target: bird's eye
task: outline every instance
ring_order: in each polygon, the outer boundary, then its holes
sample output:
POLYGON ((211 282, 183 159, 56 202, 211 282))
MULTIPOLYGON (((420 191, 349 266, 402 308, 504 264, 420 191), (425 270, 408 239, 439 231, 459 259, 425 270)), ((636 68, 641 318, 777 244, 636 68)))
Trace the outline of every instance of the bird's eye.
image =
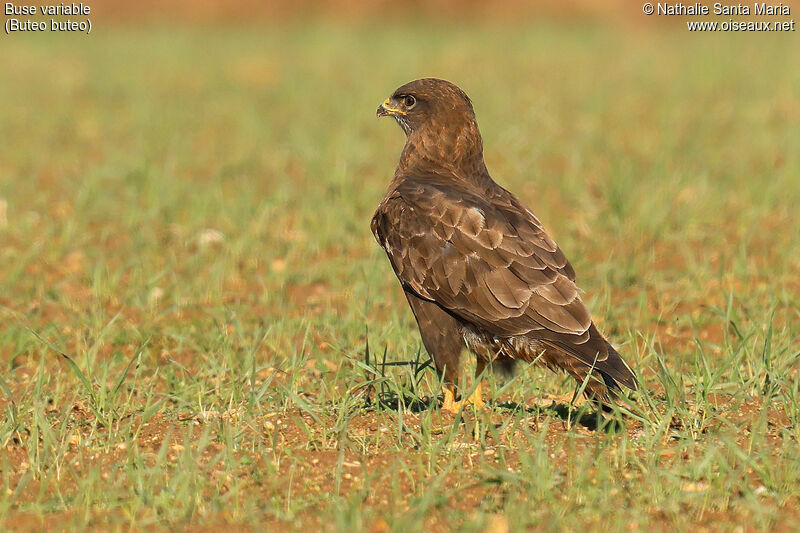
POLYGON ((406 96, 405 96, 403 101, 406 108, 409 109, 413 108, 416 103, 416 100, 414 96, 408 95, 406 96))

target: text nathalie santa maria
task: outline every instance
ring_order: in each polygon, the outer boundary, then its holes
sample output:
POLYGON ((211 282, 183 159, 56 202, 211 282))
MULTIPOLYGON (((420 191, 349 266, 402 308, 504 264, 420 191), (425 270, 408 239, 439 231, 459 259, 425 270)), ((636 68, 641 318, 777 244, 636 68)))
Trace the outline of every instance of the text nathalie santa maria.
POLYGON ((782 3, 772 4, 763 2, 761 3, 756 2, 752 4, 725 4, 718 2, 710 6, 699 2, 691 4, 680 3, 656 3, 655 15, 674 15, 703 16, 707 15, 772 16, 787 16, 791 15, 791 7, 782 3))

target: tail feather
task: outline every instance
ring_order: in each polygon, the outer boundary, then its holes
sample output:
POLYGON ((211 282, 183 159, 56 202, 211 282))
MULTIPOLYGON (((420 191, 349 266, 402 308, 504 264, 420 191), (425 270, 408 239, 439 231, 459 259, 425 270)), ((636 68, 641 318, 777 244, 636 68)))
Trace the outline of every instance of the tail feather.
POLYGON ((635 376, 625 363, 618 352, 614 349, 612 345, 606 341, 606 346, 608 354, 608 358, 597 365, 597 369, 601 373, 608 386, 608 379, 612 380, 619 389, 619 383, 633 390, 638 389, 638 382, 635 376))
POLYGON ((620 355, 597 329, 593 323, 588 330, 589 339, 581 343, 575 342, 567 336, 560 335, 551 343, 577 358, 585 365, 594 368, 600 375, 606 387, 611 390, 620 389, 619 384, 636 391, 638 384, 637 379, 633 373, 627 366, 620 355), (601 359, 598 354, 607 356, 601 359))

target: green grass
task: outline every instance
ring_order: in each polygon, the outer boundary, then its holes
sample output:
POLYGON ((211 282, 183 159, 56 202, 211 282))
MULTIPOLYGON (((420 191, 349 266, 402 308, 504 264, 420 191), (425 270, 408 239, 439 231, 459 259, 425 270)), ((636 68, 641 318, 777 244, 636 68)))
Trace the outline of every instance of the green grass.
POLYGON ((7 222, 0 229, 0 408, 0 521, 14 529, 235 527, 342 530, 479 530, 506 521, 512 530, 791 528, 800 513, 800 387, 797 380, 800 217, 800 53, 793 35, 691 34, 682 31, 565 25, 342 25, 314 22, 292 26, 123 29, 109 24, 87 36, 16 35, 0 40, 0 202, 7 204, 7 222), (375 107, 398 85, 425 74, 447 78, 464 87, 475 103, 491 173, 532 207, 572 260, 594 317, 643 379, 637 415, 598 422, 594 414, 534 400, 573 392, 574 382, 541 369, 525 367, 511 383, 489 378, 495 407, 454 421, 437 408, 438 383, 430 368, 414 373, 427 358, 390 266, 369 233, 369 220, 390 178, 404 138, 394 123, 374 120, 375 107))

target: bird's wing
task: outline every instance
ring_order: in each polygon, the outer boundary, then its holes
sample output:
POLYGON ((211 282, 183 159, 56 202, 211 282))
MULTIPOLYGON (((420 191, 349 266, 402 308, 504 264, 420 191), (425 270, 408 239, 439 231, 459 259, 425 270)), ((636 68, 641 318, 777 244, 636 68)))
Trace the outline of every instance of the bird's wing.
POLYGON ((527 208, 517 197, 502 187, 498 186, 493 190, 491 202, 495 207, 508 213, 512 218, 521 217, 526 221, 523 224, 527 223, 543 242, 541 248, 549 250, 555 248, 552 259, 552 265, 559 273, 564 275, 574 282, 576 281, 576 274, 573 268, 557 245, 546 232, 543 226, 534 213, 527 208))
POLYGON ((397 275, 404 287, 422 298, 436 303, 465 322, 472 323, 489 333, 500 336, 534 334, 538 338, 548 340, 590 364, 607 358, 606 342, 597 342, 590 333, 591 319, 574 282, 574 272, 564 255, 533 214, 518 202, 494 202, 486 197, 435 179, 406 179, 382 202, 372 222, 372 228, 378 241, 385 250, 397 275))

